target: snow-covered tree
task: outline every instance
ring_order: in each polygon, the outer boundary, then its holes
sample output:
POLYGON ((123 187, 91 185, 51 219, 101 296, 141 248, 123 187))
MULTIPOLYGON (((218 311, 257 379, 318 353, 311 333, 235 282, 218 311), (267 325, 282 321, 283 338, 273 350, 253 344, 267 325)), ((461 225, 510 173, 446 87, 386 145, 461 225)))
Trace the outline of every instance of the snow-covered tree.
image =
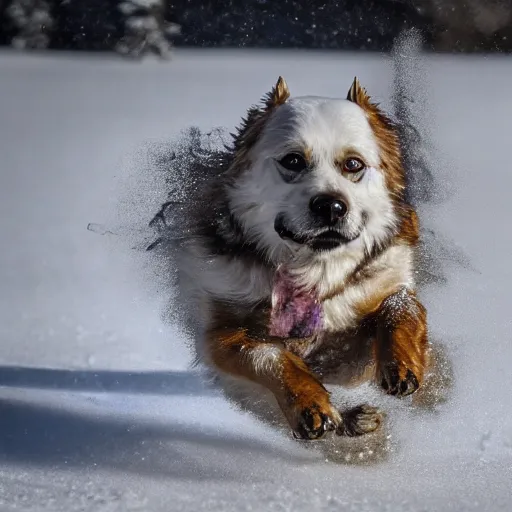
POLYGON ((170 58, 172 45, 171 42, 171 37, 179 32, 179 26, 169 22, 165 19, 165 0, 125 0, 120 3, 119 8, 125 17, 125 34, 117 45, 117 51, 125 55, 133 57, 141 57, 148 52, 153 52, 165 59, 170 58))
POLYGON ((13 0, 7 7, 5 11, 5 15, 14 29, 16 34, 11 41, 12 46, 19 49, 41 49, 46 48, 49 44, 50 39, 49 34, 53 26, 50 2, 46 0, 13 0))

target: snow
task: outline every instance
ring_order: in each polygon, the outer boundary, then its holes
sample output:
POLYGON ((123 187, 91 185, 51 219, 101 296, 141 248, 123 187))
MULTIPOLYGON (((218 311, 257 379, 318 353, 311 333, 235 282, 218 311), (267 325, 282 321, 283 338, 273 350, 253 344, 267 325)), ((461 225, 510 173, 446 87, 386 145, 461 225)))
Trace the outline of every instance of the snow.
POLYGON ((385 408, 390 450, 384 459, 364 466, 326 453, 319 444, 303 445, 235 410, 215 391, 207 388, 189 365, 192 360, 178 328, 161 321, 167 290, 154 276, 146 255, 127 234, 143 228, 165 198, 165 192, 146 170, 148 145, 170 139, 192 124, 204 129, 237 124, 243 112, 269 89, 279 75, 285 76, 293 94, 345 95, 354 75, 384 104, 392 91, 392 64, 386 56, 311 52, 180 50, 168 65, 150 61, 135 64, 100 56, 0 54, 0 241, 0 341, 0 510, 51 511, 349 510, 508 510, 512 491, 512 386, 509 301, 511 238, 508 234, 508 217, 511 213, 508 169, 512 108, 508 96, 511 73, 509 58, 429 56, 427 63, 434 143, 438 151, 438 179, 455 184, 455 191, 444 204, 422 208, 422 218, 464 249, 474 269, 448 267, 449 283, 424 291, 433 338, 441 340, 454 369, 454 387, 447 391, 448 400, 433 411, 416 409, 367 385, 349 394, 385 408))

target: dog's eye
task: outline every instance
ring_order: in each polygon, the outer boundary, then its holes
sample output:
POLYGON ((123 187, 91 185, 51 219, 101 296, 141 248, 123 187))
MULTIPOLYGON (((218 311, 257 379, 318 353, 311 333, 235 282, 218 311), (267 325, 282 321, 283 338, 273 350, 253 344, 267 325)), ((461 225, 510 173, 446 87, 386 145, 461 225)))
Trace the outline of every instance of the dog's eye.
POLYGON ((365 164, 361 160, 357 158, 349 158, 344 162, 343 167, 343 174, 350 180, 355 182, 359 180, 362 176, 363 172, 365 168, 365 164))
POLYGON ((350 173, 357 172, 363 169, 364 165, 362 161, 358 159, 354 158, 348 158, 344 163, 344 171, 350 173))
POLYGON ((281 166, 290 171, 297 172, 301 172, 307 169, 307 163, 302 155, 295 153, 289 153, 282 158, 279 162, 281 166))

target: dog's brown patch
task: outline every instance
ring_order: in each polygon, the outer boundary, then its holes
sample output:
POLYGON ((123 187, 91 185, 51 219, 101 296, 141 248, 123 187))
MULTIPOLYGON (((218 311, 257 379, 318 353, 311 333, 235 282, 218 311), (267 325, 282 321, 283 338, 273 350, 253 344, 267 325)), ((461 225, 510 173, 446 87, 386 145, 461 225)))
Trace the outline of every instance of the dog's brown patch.
POLYGON ((388 189, 396 198, 401 198, 405 187, 405 179, 398 135, 394 124, 390 118, 380 109, 378 104, 373 102, 365 89, 360 84, 356 76, 346 98, 355 103, 364 110, 377 140, 381 157, 380 167, 383 171, 385 176, 388 189))
POLYGON ((400 220, 399 230, 395 238, 397 242, 405 243, 407 245, 411 247, 416 247, 419 241, 420 229, 418 216, 415 210, 409 205, 403 203, 397 208, 400 220))

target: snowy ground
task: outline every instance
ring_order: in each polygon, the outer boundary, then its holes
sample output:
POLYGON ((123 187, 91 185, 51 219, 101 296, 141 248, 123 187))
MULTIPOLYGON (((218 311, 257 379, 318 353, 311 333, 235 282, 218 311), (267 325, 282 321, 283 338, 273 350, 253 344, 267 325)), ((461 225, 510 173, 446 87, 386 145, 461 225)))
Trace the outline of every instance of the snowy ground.
POLYGON ((172 137, 188 125, 233 127, 246 110, 283 74, 293 93, 344 96, 355 74, 377 98, 386 99, 390 95, 392 72, 385 57, 312 52, 178 51, 174 62, 133 64, 102 57, 0 55, 0 465, 0 510, 62 511, 277 510, 509 510, 512 489, 512 351, 509 307, 511 237, 507 234, 511 210, 508 161, 512 116, 510 58, 430 58, 428 66, 434 133, 440 153, 438 175, 455 180, 456 192, 444 205, 425 210, 424 216, 466 251, 476 271, 452 269, 448 285, 425 292, 433 334, 444 343, 454 366, 455 382, 449 401, 435 413, 414 413, 409 405, 364 389, 388 411, 393 449, 386 461, 366 466, 327 461, 319 449, 308 449, 236 411, 188 370, 189 355, 176 330, 161 321, 164 292, 149 281, 143 252, 130 248, 122 232, 105 232, 127 203, 148 219, 164 197, 161 189, 148 190, 148 183, 137 175, 145 166, 143 145, 172 137))

